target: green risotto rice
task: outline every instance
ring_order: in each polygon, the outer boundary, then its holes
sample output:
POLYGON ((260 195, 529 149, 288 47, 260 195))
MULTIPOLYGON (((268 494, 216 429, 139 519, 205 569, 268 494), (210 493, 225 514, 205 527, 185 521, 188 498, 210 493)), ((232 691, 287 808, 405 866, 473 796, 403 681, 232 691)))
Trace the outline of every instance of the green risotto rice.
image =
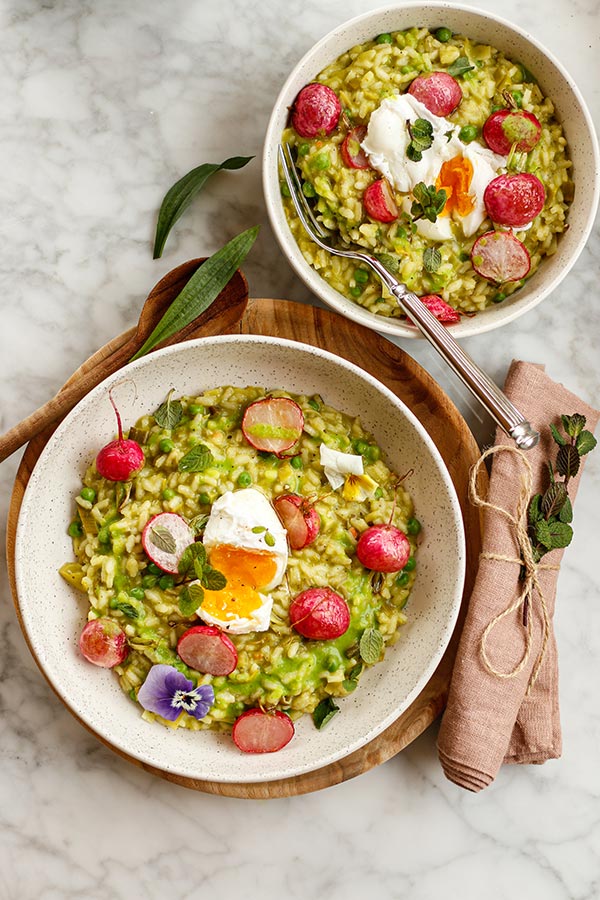
POLYGON ((249 707, 283 710, 294 719, 315 709, 321 700, 346 696, 355 689, 366 663, 361 657, 359 642, 366 629, 376 629, 383 639, 380 660, 406 620, 404 611, 415 577, 416 535, 420 527, 400 477, 388 468, 374 439, 363 429, 359 419, 328 407, 319 396, 300 396, 254 387, 220 387, 198 396, 181 398, 183 416, 173 430, 159 426, 153 414, 142 417, 128 435, 142 445, 146 463, 125 485, 101 478, 93 463, 86 472, 70 529, 76 562, 66 563, 60 573, 89 599, 88 619, 107 617, 117 623, 127 636, 129 652, 124 662, 114 668, 122 688, 134 700, 153 664, 171 664, 197 685, 211 684, 216 698, 208 714, 200 721, 184 712, 172 724, 145 710, 143 716, 175 728, 229 730, 239 715, 249 707), (322 523, 316 541, 301 550, 290 550, 286 574, 280 585, 270 592, 274 600, 269 630, 230 636, 238 652, 238 665, 229 676, 216 677, 191 670, 176 653, 178 639, 188 628, 200 622, 196 615, 183 616, 178 603, 182 578, 164 577, 144 553, 140 534, 150 518, 161 512, 177 513, 196 526, 199 535, 216 499, 226 492, 243 489, 240 485, 257 489, 270 500, 287 493, 300 494, 314 502, 322 523), (239 425, 247 405, 266 396, 290 397, 303 409, 304 430, 289 459, 258 451, 247 442, 239 425), (351 614, 350 628, 339 638, 327 641, 306 639, 291 628, 287 609, 294 597, 307 588, 328 586, 345 598, 351 614), (365 569, 356 557, 357 539, 371 525, 390 521, 409 536, 412 554, 403 572, 384 575, 365 569), (323 442, 334 450, 363 455, 365 473, 378 485, 367 500, 345 500, 342 490, 331 490, 320 462, 320 446, 323 442), (210 465, 201 472, 179 471, 178 462, 199 442, 213 454, 210 465))
MULTIPOLYGON (((470 252, 476 239, 494 226, 486 218, 475 234, 466 239, 458 222, 453 224, 451 240, 433 241, 419 234, 410 214, 402 209, 403 194, 394 194, 401 214, 391 225, 373 220, 365 212, 362 199, 365 189, 381 176, 371 168, 353 169, 344 164, 340 148, 350 128, 368 125, 371 116, 385 98, 405 93, 416 76, 434 71, 447 72, 458 59, 466 57, 471 70, 455 75, 464 98, 448 119, 467 140, 485 146, 481 133, 485 121, 495 109, 520 108, 534 114, 542 125, 540 141, 529 154, 511 154, 507 159, 507 172, 533 172, 542 182, 547 196, 544 207, 529 229, 516 232, 532 258, 528 278, 534 276, 543 258, 556 252, 557 236, 565 230, 568 206, 573 194, 565 136, 555 116, 552 100, 544 96, 533 75, 492 46, 479 44, 446 29, 411 28, 379 37, 350 49, 315 77, 333 90, 341 102, 342 114, 337 128, 328 136, 309 139, 299 136, 291 126, 284 131, 283 140, 294 147, 305 193, 315 205, 318 220, 340 237, 341 245, 352 244, 380 256, 396 277, 419 295, 436 294, 467 316, 501 302, 523 286, 525 280, 500 284, 481 278, 471 265, 470 252), (424 263, 434 248, 441 256, 434 271, 424 263)), ((289 225, 305 259, 334 290, 379 316, 402 317, 401 310, 373 272, 351 260, 333 256, 310 241, 295 213, 287 188, 282 184, 283 201, 289 225)))

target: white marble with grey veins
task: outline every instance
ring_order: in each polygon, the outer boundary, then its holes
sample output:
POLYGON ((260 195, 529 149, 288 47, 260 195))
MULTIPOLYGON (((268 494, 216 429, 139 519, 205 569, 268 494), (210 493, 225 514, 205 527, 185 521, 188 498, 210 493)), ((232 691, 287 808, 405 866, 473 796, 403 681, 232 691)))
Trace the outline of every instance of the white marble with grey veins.
MULTIPOLYGON (((600 454, 590 459, 577 504, 575 540, 566 555, 560 579, 556 626, 560 655, 564 758, 540 767, 507 767, 483 795, 467 795, 444 779, 435 754, 435 725, 398 757, 358 779, 320 793, 287 800, 246 802, 197 794, 152 777, 112 754, 73 719, 43 680, 27 650, 13 610, 4 570, 1 579, 0 636, 0 900, 146 898, 327 897, 331 900, 455 897, 492 900, 591 900, 600 896, 600 713, 597 686, 600 669, 600 616, 596 509, 600 500, 600 454)), ((271 105, 289 69, 316 40, 344 19, 378 5, 377 0, 287 0, 170 0, 98 0, 0 0, 0 11, 1 385, 0 430, 5 430, 46 400, 91 352, 134 322, 149 287, 178 262, 216 249, 234 234, 256 222, 263 223, 260 239, 245 268, 253 295, 312 300, 281 256, 266 221, 258 159, 243 172, 218 176, 177 227, 160 262, 151 260, 151 241, 156 212, 165 188, 192 166, 238 154, 259 154, 271 105)), ((578 263, 552 297, 515 324, 467 341, 468 350, 500 381, 513 356, 546 363, 551 374, 594 403, 600 396, 599 236, 597 229, 578 263)), ((577 81, 596 118, 600 107, 597 0, 478 1, 478 5, 497 11, 531 31, 558 56, 577 81)), ((407 349, 446 384, 482 443, 490 439, 492 429, 426 347, 411 341, 407 349)), ((18 459, 17 455, 1 468, 2 530, 18 459)))

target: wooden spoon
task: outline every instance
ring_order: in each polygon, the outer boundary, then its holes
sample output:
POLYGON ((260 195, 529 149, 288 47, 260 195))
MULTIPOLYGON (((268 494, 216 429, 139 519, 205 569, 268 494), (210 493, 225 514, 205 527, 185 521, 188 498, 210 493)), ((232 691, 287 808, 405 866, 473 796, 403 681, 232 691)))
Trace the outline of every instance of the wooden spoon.
MULTIPOLYGON (((204 260, 194 259, 183 264, 168 273, 157 283, 148 296, 141 311, 137 326, 109 342, 81 366, 62 389, 49 401, 0 437, 0 463, 48 426, 61 419, 94 387, 128 362, 149 336, 169 305, 179 293, 192 275, 204 260)), ((242 271, 238 270, 209 308, 187 326, 158 346, 162 347, 200 336, 210 336, 234 330, 244 313, 248 299, 248 286, 242 271)))

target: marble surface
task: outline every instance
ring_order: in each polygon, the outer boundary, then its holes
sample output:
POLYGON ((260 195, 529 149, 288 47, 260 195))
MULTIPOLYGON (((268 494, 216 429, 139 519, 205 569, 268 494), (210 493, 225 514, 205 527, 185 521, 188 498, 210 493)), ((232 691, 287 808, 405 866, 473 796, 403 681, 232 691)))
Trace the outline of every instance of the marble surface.
MULTIPOLYGON (((577 504, 576 536, 561 570, 556 628, 560 654, 564 758, 540 767, 506 767, 488 791, 474 797, 444 780, 435 752, 435 725, 398 757, 358 779, 317 794, 267 802, 224 799, 194 793, 145 774, 107 750, 72 718, 47 686, 29 654, 15 616, 2 562, 0 684, 0 900, 81 898, 236 897, 409 898, 423 900, 442 894, 472 900, 516 897, 589 900, 600 895, 600 775, 597 763, 600 720, 596 688, 600 663, 596 510, 600 494, 600 457, 591 457, 577 504)), ((2 200, 0 368, 2 389, 0 430, 4 431, 49 398, 90 352, 133 323, 150 286, 180 261, 218 249, 230 236, 258 221, 264 228, 245 269, 253 295, 312 300, 282 258, 268 226, 262 198, 259 159, 242 172, 219 176, 176 228, 162 260, 152 261, 151 244, 156 211, 166 187, 196 164, 237 154, 258 154, 273 100, 289 69, 312 43, 340 21, 381 4, 367 0, 311 0, 131 1, 0 0, 0 196, 2 200)), ((467 350, 501 381, 513 356, 545 363, 550 373, 591 402, 600 397, 600 313, 597 300, 600 243, 597 229, 577 265, 552 297, 516 323, 466 342, 467 350)), ((597 121, 600 108, 597 0, 477 2, 522 24, 555 53, 576 79, 597 121)), ((482 444, 491 439, 491 426, 426 346, 412 342, 405 347, 449 389, 482 444)), ((16 454, 0 471, 1 531, 19 458, 16 454)))

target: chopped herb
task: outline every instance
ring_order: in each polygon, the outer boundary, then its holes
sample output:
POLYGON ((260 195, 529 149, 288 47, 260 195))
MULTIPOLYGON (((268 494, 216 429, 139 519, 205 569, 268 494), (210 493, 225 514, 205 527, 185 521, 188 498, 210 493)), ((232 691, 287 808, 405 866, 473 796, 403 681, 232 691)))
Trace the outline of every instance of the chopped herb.
POLYGON ((201 535, 204 531, 209 518, 209 514, 201 514, 190 520, 189 524, 193 531, 196 536, 201 535))
POLYGON ((460 76, 474 69, 474 66, 470 64, 469 59, 465 56, 461 56, 451 64, 447 71, 451 76, 456 77, 460 76))
POLYGON ((276 541, 275 540, 275 539, 271 533, 267 531, 264 537, 264 540, 267 545, 271 547, 275 546, 276 541))

